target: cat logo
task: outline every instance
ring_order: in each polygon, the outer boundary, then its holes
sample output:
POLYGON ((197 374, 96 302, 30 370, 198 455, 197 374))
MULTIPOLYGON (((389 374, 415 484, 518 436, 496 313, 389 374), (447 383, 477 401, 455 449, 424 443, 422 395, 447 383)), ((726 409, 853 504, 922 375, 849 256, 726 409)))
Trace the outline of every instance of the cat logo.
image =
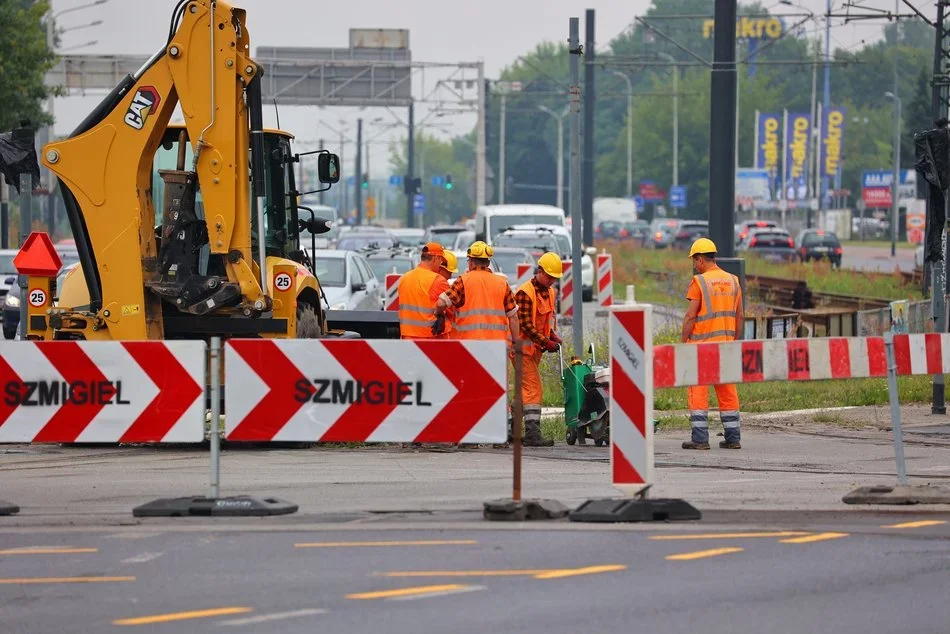
POLYGON ((144 127, 147 117, 151 114, 155 113, 161 100, 157 90, 151 86, 143 86, 137 90, 129 106, 124 119, 125 123, 136 130, 140 130, 144 127))

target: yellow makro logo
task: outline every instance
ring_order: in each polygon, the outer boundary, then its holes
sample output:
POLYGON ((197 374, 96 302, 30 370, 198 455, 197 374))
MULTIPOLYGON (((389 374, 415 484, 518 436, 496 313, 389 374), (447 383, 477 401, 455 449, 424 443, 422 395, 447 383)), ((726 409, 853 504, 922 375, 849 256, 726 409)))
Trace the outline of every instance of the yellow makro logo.
MULTIPOLYGON (((781 20, 777 18, 759 18, 741 17, 736 20, 736 37, 739 39, 777 39, 781 37, 783 32, 783 24, 781 20)), ((713 19, 708 19, 703 22, 703 37, 707 39, 712 37, 715 23, 713 19)))
POLYGON ((779 154, 779 131, 780 123, 778 119, 774 117, 765 118, 763 126, 764 132, 761 147, 763 151, 764 163, 763 168, 767 170, 771 174, 777 174, 780 157, 779 154))
POLYGON ((829 111, 827 121, 827 128, 823 142, 825 147, 824 158, 824 174, 828 176, 837 176, 840 165, 842 135, 843 113, 839 111, 829 111))
POLYGON ((793 119, 793 127, 792 138, 788 139, 790 152, 791 162, 789 174, 792 179, 800 179, 804 174, 808 142, 809 126, 809 121, 807 116, 798 116, 793 119))

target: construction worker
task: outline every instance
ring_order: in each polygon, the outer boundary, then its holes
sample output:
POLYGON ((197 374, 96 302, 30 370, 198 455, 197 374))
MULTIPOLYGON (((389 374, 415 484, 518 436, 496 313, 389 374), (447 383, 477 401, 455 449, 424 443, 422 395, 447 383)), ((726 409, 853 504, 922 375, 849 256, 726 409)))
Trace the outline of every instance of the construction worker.
MULTIPOLYGON (((686 296, 689 304, 683 323, 681 337, 683 343, 707 343, 739 340, 743 321, 742 294, 738 278, 718 267, 716 260, 717 247, 709 238, 700 238, 692 244, 689 255, 698 274, 693 277, 686 296)), ((687 402, 691 424, 691 440, 681 444, 684 449, 709 450, 708 419, 708 386, 689 386, 687 402)), ((741 449, 738 393, 734 384, 714 386, 719 404, 720 417, 724 430, 724 440, 719 443, 720 448, 741 449)))
POLYGON ((458 278, 449 289, 440 295, 435 307, 436 323, 432 334, 437 335, 443 332, 446 310, 454 306, 456 310, 455 328, 458 339, 507 340, 510 332, 512 342, 518 343, 518 308, 506 278, 495 274, 489 270, 493 249, 483 241, 476 241, 467 250, 469 270, 458 278))
MULTIPOLYGON (((443 257, 443 263, 440 268, 439 274, 447 280, 458 273, 458 259, 452 251, 446 250, 443 257)), ((450 339, 454 339, 458 338, 458 333, 455 327, 455 311, 454 307, 450 307, 445 312, 445 324, 442 338, 450 339)))
POLYGON ((443 264, 444 252, 442 245, 431 241, 423 247, 419 265, 414 269, 404 274, 400 280, 398 289, 399 307, 400 333, 402 339, 433 339, 432 327, 435 322, 435 306, 439 296, 448 289, 448 282, 439 272, 443 264))
POLYGON ((553 446, 554 440, 541 438, 541 421, 542 387, 540 365, 543 352, 555 352, 562 341, 555 331, 555 293, 551 288, 563 274, 563 266, 560 257, 556 253, 546 252, 539 258, 534 277, 519 287, 515 294, 523 353, 522 394, 525 431, 524 446, 553 446))

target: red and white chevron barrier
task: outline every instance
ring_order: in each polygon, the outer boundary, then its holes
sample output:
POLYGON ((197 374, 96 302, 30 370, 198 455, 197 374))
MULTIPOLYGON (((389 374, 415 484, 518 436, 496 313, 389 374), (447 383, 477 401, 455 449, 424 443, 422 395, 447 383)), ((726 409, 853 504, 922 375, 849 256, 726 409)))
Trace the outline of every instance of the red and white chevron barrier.
POLYGON ((86 342, 62 341, 58 342, 12 342, 0 344, 0 382, 3 394, 0 398, 0 442, 112 443, 200 442, 204 439, 206 344, 200 341, 86 342))
POLYGON ((597 261, 598 306, 602 308, 609 307, 613 304, 612 256, 609 254, 597 254, 597 261))
POLYGON ((612 483, 618 488, 629 493, 637 491, 653 481, 653 376, 652 307, 648 305, 614 306, 610 313, 609 328, 611 384, 610 422, 612 483))
POLYGON ((525 263, 525 264, 518 263, 516 269, 516 280, 512 287, 516 290, 532 279, 535 267, 534 265, 525 263))
MULTIPOLYGON (((888 374, 884 339, 880 337, 861 338, 774 339, 702 344, 661 345, 654 349, 654 373, 655 387, 726 384, 749 382, 884 377, 888 374)), ((924 334, 894 335, 894 350, 897 375, 941 374, 950 372, 950 334, 924 334)))
POLYGON ((573 275, 572 262, 566 260, 562 262, 563 268, 563 274, 560 280, 560 315, 566 317, 573 316, 573 275))
POLYGON ((507 440, 507 355, 504 341, 312 340, 232 340, 227 341, 225 357, 225 396, 227 404, 226 439, 236 441, 499 443, 507 440))
POLYGON ((398 311, 399 305, 398 288, 402 275, 390 273, 385 276, 385 310, 390 311, 398 311))

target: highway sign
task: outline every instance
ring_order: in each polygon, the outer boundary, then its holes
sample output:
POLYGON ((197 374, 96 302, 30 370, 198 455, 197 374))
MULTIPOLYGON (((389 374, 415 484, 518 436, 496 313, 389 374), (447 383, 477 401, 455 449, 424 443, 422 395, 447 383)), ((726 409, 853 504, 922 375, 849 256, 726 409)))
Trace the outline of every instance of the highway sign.
POLYGON ((669 203, 672 208, 685 208, 687 205, 687 190, 686 186, 671 186, 669 193, 669 203))
POLYGON ((402 185, 403 181, 403 177, 398 175, 391 175, 389 178, 389 184, 392 186, 398 186, 402 185))
POLYGON ((426 203, 426 199, 425 194, 415 194, 413 197, 413 213, 416 215, 423 215, 425 212, 426 203))
POLYGON ((431 181, 433 186, 440 187, 445 184, 445 177, 441 175, 437 175, 432 177, 431 181))

